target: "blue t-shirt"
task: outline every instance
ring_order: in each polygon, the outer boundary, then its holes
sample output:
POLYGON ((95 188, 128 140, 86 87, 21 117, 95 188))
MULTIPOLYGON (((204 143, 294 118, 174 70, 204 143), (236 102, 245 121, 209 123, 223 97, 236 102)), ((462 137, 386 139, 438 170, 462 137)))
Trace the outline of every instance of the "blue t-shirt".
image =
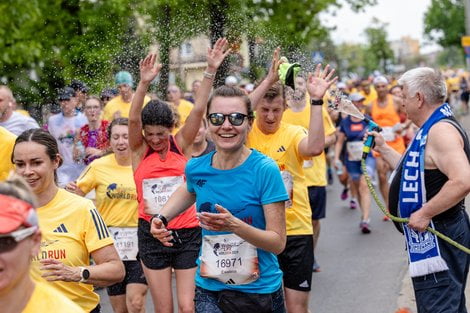
MULTIPOLYGON (((198 212, 209 212, 216 213, 215 204, 219 204, 231 212, 234 216, 259 229, 267 229, 262 205, 289 200, 277 164, 270 158, 253 149, 252 152, 242 165, 232 169, 222 170, 211 167, 214 151, 200 157, 189 160, 186 166, 187 189, 191 193, 196 193, 196 206, 198 212)), ((250 293, 271 293, 277 291, 282 285, 282 274, 275 254, 257 248, 260 274, 260 278, 251 283, 242 285, 228 285, 214 279, 201 278, 199 265, 196 274, 196 285, 207 290, 216 291, 230 289, 250 293)), ((228 234, 228 232, 216 232, 203 229, 202 236, 228 234)))
POLYGON ((351 117, 347 115, 347 117, 343 119, 340 123, 340 131, 344 133, 346 137, 346 141, 350 142, 355 141, 362 141, 365 134, 368 126, 366 122, 362 120, 358 122, 356 122, 352 121, 351 117))

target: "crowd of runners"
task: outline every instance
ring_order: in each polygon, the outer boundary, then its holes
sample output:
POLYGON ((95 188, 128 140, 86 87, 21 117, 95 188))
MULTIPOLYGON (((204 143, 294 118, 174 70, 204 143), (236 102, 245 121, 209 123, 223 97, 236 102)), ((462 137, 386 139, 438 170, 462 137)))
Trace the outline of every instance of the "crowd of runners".
MULTIPOLYGON (((168 87, 167 99, 159 99, 148 90, 161 69, 153 53, 140 61, 140 76, 137 83, 129 72, 121 71, 115 75, 115 87, 104 89, 100 95, 91 95, 86 83, 76 80, 57 92, 61 111, 39 122, 18 107, 9 86, 0 86, 0 182, 0 273, 0 303, 14 303, 5 312, 47 312, 52 304, 57 312, 100 312, 100 300, 93 288, 106 287, 114 312, 144 312, 146 294, 150 291, 155 311, 160 313, 183 312, 307 312, 313 273, 322 270, 313 253, 320 237, 320 220, 326 217, 326 188, 336 178, 343 184, 341 199, 348 200, 350 209, 359 211, 358 231, 366 235, 374 231, 370 218, 371 198, 361 167, 364 137, 368 135, 377 136, 377 147, 366 159, 368 172, 386 204, 393 201, 396 215, 397 191, 390 197, 389 177, 422 125, 410 103, 423 100, 424 105, 448 102, 456 116, 467 114, 470 88, 467 73, 462 71, 429 72, 404 80, 378 74, 359 80, 341 79, 329 65, 317 65, 313 73, 299 73, 294 79, 295 88, 288 87, 279 76, 280 49, 275 49, 267 76, 256 84, 240 84, 234 76, 226 78, 226 85, 212 90, 215 74, 230 50, 226 39, 219 39, 207 52, 207 67, 190 92, 184 93, 175 84, 168 87), (330 90, 336 90, 362 113, 381 127, 382 133, 369 133, 366 121, 329 108, 330 90), (421 90, 435 85, 441 87, 439 97, 421 90)), ((461 192, 452 194, 452 202, 443 206, 451 212, 439 220, 452 218, 462 210, 456 205, 469 190, 467 185, 455 185, 461 192)), ((469 259, 458 268, 465 272, 450 277, 464 288, 469 259)), ((461 176, 468 172, 462 153, 451 155, 461 166, 461 176)), ((435 156, 431 167, 454 175, 454 171, 442 166, 435 156)), ((468 238, 468 221, 464 232, 468 238)), ((420 312, 436 312, 422 308, 420 312)))

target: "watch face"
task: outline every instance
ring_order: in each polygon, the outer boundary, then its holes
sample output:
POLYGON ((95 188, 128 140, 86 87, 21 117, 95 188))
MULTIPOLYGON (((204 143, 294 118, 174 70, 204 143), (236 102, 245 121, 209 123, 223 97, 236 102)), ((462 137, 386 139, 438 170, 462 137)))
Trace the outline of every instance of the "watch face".
POLYGON ((90 273, 88 269, 84 269, 82 273, 82 276, 84 280, 85 280, 89 279, 90 275, 90 273))

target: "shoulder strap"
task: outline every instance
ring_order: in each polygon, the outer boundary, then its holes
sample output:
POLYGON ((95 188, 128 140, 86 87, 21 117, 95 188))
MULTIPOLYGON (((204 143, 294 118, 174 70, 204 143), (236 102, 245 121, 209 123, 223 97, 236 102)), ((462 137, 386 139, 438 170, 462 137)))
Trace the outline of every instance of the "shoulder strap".
POLYGON ((467 158, 469 161, 470 163, 470 147, 469 138, 466 132, 463 128, 457 121, 455 118, 451 117, 452 118, 446 118, 441 121, 443 121, 451 124, 458 130, 462 137, 464 142, 464 150, 467 156, 467 158))

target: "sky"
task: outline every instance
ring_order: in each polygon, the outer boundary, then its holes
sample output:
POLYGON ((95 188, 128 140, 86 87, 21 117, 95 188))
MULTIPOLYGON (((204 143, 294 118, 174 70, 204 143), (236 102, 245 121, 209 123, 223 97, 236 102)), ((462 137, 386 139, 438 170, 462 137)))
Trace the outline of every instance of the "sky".
MULTIPOLYGON (((362 43, 366 43, 366 38, 364 31, 371 23, 373 17, 377 18, 381 21, 389 24, 387 28, 388 36, 388 41, 399 39, 403 36, 408 36, 420 40, 422 46, 424 42, 423 35, 424 24, 423 26, 424 15, 432 0, 378 0, 378 5, 367 7, 364 12, 358 13, 354 13, 346 4, 333 16, 330 14, 323 14, 322 19, 327 26, 337 26, 336 30, 332 32, 332 38, 335 43, 349 42, 362 43)), ((438 48, 434 45, 422 47, 422 52, 435 50, 438 48)))

